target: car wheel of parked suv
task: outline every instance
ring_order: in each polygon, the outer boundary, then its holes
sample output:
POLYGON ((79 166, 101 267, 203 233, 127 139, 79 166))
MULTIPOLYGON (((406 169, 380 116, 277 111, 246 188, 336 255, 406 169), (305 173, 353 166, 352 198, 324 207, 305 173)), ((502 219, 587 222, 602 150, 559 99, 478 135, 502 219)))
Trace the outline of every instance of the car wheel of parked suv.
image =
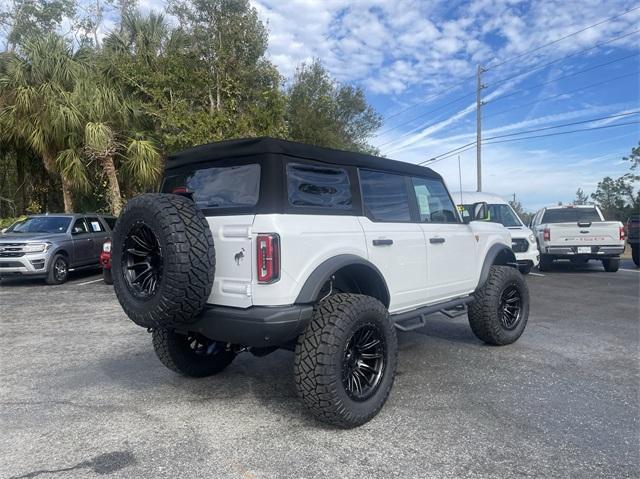
POLYGON ((153 344, 156 355, 167 368, 184 375, 192 377, 204 377, 213 375, 222 371, 232 362, 236 355, 233 351, 227 350, 224 343, 219 343, 197 334, 188 333, 181 334, 169 329, 153 329, 153 344))
POLYGON ((549 257, 545 255, 541 255, 540 257, 540 261, 538 267, 539 271, 545 272, 550 270, 553 262, 553 260, 549 258, 549 257))
POLYGON ((522 264, 518 266, 518 268, 521 274, 526 275, 530 273, 532 268, 532 265, 530 264, 522 264))
POLYGON ((56 254, 52 260, 46 279, 46 283, 51 285, 60 284, 66 282, 68 278, 69 270, 68 262, 65 256, 60 254, 56 254))
POLYGON ((394 381, 397 359, 397 339, 395 329, 383 304, 371 296, 342 293, 331 296, 317 305, 312 319, 296 346, 294 373, 298 393, 305 404, 318 419, 345 428, 351 428, 364 424, 376 415, 385 403, 394 381))
POLYGON ((640 267, 640 246, 634 246, 636 247, 632 247, 632 259, 636 267, 640 267))
POLYGON ((507 266, 492 266, 487 281, 475 292, 475 300, 470 304, 468 314, 470 326, 476 337, 488 344, 495 345, 506 345, 515 342, 521 335, 526 327, 529 311, 529 294, 527 285, 523 277, 514 268, 507 266))
POLYGON ((130 200, 119 218, 112 240, 112 274, 115 291, 120 303, 131 320, 144 327, 168 327, 192 322, 203 309, 213 284, 215 267, 215 254, 213 238, 206 219, 193 201, 185 197, 171 194, 145 194, 130 200))
POLYGON ((112 285, 113 283, 113 281, 111 269, 109 269, 103 268, 102 273, 103 271, 103 277, 104 283, 108 285, 112 285))
POLYGON ((609 259, 604 259, 602 260, 603 266, 606 272, 617 272, 619 268, 620 261, 619 258, 607 258, 609 259))

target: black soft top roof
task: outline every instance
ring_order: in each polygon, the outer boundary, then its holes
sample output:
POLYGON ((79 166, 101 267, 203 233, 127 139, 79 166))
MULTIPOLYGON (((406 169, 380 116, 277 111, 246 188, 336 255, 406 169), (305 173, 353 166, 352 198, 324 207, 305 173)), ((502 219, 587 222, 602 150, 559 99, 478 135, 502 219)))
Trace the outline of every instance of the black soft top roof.
POLYGON ((202 145, 168 155, 166 165, 168 169, 180 167, 188 164, 264 154, 279 154, 338 165, 344 165, 368 168, 387 171, 397 173, 442 179, 440 175, 428 168, 408 163, 365 154, 314 146, 291 141, 266 137, 239 139, 215 142, 202 145))

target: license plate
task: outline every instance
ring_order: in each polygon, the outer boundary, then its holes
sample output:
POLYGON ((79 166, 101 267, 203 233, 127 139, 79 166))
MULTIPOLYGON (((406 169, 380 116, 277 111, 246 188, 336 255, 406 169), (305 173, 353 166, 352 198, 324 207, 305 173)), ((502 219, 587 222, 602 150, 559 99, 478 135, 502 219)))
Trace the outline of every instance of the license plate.
POLYGON ((580 254, 590 254, 591 252, 591 247, 578 247, 577 249, 577 253, 580 254))

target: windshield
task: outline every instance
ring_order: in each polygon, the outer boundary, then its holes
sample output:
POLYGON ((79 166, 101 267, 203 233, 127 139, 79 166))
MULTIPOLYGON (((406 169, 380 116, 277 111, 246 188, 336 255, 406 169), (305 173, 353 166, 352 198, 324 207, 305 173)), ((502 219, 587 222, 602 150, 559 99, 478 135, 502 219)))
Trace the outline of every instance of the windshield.
MULTIPOLYGON (((489 220, 487 221, 499 223, 506 227, 519 227, 523 225, 510 206, 506 204, 488 204, 488 212, 489 220)), ((473 208, 472 204, 459 205, 459 210, 461 211, 463 218, 468 218, 471 214, 473 208)))
POLYGON ((550 209, 546 210, 540 223, 554 223, 577 222, 597 222, 602 221, 595 208, 558 208, 556 209, 550 209))
POLYGON ((15 225, 8 231, 12 233, 62 233, 66 232, 71 221, 71 218, 65 217, 48 216, 46 217, 31 217, 26 219, 22 222, 15 225))

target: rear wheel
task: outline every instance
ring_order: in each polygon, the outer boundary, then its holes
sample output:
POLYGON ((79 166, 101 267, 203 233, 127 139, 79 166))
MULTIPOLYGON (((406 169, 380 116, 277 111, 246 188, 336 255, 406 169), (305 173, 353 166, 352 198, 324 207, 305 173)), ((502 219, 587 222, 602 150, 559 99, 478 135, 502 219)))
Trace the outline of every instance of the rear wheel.
POLYGON ((640 267, 640 245, 635 245, 637 246, 632 246, 632 257, 633 261, 636 266, 636 267, 640 267))
POLYGON ((103 277, 104 283, 108 285, 112 285, 113 283, 113 281, 111 269, 109 269, 103 268, 102 273, 103 271, 103 277))
POLYGON ((619 268, 620 260, 619 258, 608 258, 602 260, 603 266, 606 272, 617 272, 619 268))
POLYGON ((538 269, 543 272, 548 271, 551 269, 551 265, 553 261, 552 258, 546 255, 541 255, 539 264, 538 269))
POLYGON ((57 253, 54 257, 51 263, 45 280, 47 284, 54 285, 61 284, 67 281, 69 273, 69 267, 68 262, 65 256, 57 253))
POLYGON ((352 428, 364 424, 375 416, 384 405, 393 384, 397 361, 397 339, 395 329, 390 320, 386 308, 377 299, 363 295, 341 293, 332 296, 318 304, 311 321, 297 343, 294 367, 296 387, 299 395, 306 406, 317 419, 344 428, 352 428))
POLYGON ((529 294, 527 285, 523 277, 513 267, 496 265, 491 267, 489 276, 485 283, 475 292, 475 300, 470 304, 468 313, 469 321, 472 331, 480 340, 492 345, 506 345, 515 342, 523 333, 528 319, 529 309, 529 294))
POLYGON ((204 377, 216 374, 225 369, 233 360, 236 354, 232 350, 227 350, 224 343, 219 343, 208 339, 198 334, 180 334, 172 330, 159 328, 153 330, 153 344, 156 355, 166 367, 185 376, 196 377, 204 377))

